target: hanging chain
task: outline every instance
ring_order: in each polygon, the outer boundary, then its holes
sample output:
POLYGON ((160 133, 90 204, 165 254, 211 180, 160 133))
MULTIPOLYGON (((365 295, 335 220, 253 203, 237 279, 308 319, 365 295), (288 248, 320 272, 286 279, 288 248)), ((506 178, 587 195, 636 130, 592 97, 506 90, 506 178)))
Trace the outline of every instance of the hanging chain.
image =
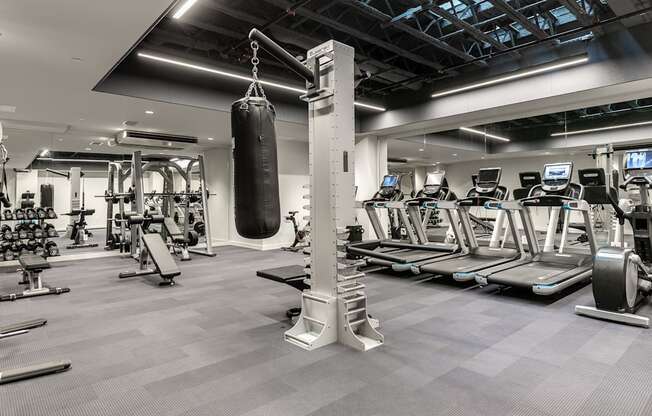
POLYGON ((263 87, 259 80, 258 75, 258 65, 260 62, 258 55, 259 46, 257 41, 251 41, 252 57, 251 61, 252 65, 252 75, 253 81, 247 91, 246 96, 248 99, 253 91, 256 96, 259 96, 267 100, 263 87))

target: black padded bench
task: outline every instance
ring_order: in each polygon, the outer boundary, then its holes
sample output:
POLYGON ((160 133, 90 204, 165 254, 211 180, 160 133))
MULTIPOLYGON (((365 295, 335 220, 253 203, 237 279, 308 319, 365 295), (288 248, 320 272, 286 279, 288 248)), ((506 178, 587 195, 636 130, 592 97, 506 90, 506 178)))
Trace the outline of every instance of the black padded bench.
POLYGON ((142 235, 142 240, 143 244, 154 264, 155 269, 143 269, 136 271, 123 272, 118 277, 123 278, 153 274, 159 274, 165 281, 160 285, 167 285, 171 286, 175 284, 173 279, 181 273, 176 263, 170 253, 166 245, 159 233, 151 233, 142 235))
POLYGON ((54 294, 60 294, 70 292, 69 288, 50 287, 43 284, 41 277, 43 270, 51 268, 50 263, 44 258, 40 256, 32 254, 19 255, 18 261, 21 266, 23 279, 21 283, 29 287, 21 293, 13 293, 0 296, 0 301, 13 301, 19 299, 54 294))
MULTIPOLYGON (((308 274, 304 271, 305 267, 298 265, 292 265, 290 266, 286 266, 262 270, 256 272, 257 276, 266 279, 288 285, 300 291, 303 291, 310 288, 309 279, 308 274)), ((301 313, 301 308, 292 308, 286 311, 286 316, 290 319, 297 316, 301 313)))
POLYGON ((174 243, 178 243, 180 244, 187 243, 187 239, 184 236, 184 234, 179 228, 172 218, 166 216, 163 223, 168 235, 174 243))

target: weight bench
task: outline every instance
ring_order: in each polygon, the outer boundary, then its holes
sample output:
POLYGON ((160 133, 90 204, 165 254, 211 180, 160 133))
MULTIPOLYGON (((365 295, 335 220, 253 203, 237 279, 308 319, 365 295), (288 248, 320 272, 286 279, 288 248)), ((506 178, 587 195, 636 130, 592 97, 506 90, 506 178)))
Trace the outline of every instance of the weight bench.
POLYGON ((142 241, 144 246, 141 250, 146 250, 148 256, 141 253, 140 270, 124 272, 119 275, 120 279, 153 274, 158 274, 165 280, 159 284, 162 286, 170 286, 175 285, 174 278, 182 273, 176 264, 160 234, 156 233, 142 234, 142 241), (147 257, 151 257, 155 267, 154 269, 148 267, 147 257))
MULTIPOLYGON (((65 371, 71 368, 71 362, 66 359, 61 361, 56 361, 40 364, 19 368, 7 370, 0 370, 0 384, 5 384, 31 378, 65 371)), ((35 319, 35 320, 19 323, 4 327, 0 327, 0 339, 21 335, 29 332, 29 329, 37 328, 46 324, 48 320, 42 319, 35 319)))
POLYGON ((183 232, 179 228, 172 218, 168 217, 165 217, 163 225, 169 238, 170 238, 172 243, 171 250, 172 253, 177 254, 177 250, 180 255, 180 259, 183 261, 191 260, 188 249, 188 239, 186 239, 183 232))
POLYGON ((44 285, 40 276, 43 271, 51 267, 47 260, 40 256, 32 254, 21 255, 18 259, 22 269, 22 274, 23 280, 19 283, 30 287, 20 293, 5 294, 0 296, 0 301, 14 301, 18 299, 31 297, 65 293, 70 292, 70 288, 65 288, 51 287, 44 285))
MULTIPOLYGON (((308 275, 305 271, 304 266, 296 265, 290 265, 292 266, 287 266, 257 271, 256 273, 259 277, 277 282, 289 285, 300 291, 303 291, 310 288, 309 279, 308 275)), ((297 307, 298 308, 292 308, 286 311, 286 316, 291 319, 301 314, 301 308, 297 307)))
MULTIPOLYGON (((256 274, 261 278, 288 285, 302 292, 305 290, 310 288, 310 280, 309 276, 305 271, 305 267, 298 265, 290 265, 281 267, 262 270, 257 271, 256 274)), ((286 316, 291 319, 300 315, 302 310, 299 306, 294 308, 291 308, 286 311, 286 316)), ((379 328, 380 326, 378 319, 376 319, 368 315, 371 323, 374 328, 379 328)))

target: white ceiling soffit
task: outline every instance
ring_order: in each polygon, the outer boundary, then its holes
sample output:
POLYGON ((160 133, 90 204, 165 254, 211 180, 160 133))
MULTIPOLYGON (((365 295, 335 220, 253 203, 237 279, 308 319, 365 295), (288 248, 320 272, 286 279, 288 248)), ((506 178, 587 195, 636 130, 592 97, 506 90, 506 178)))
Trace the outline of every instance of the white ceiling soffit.
MULTIPOLYGON (((29 159, 44 145, 53 146, 52 150, 67 150, 62 143, 69 143, 79 149, 99 137, 112 136, 124 128, 123 121, 138 121, 134 129, 195 136, 200 139, 198 149, 230 145, 230 126, 228 113, 116 95, 93 92, 92 88, 122 57, 171 5, 171 0, 114 0, 107 2, 76 0, 34 2, 23 0, 2 0, 0 4, 0 54, 2 61, 0 72, 1 105, 15 107, 15 112, 0 113, 0 120, 5 120, 10 151, 28 153, 29 159), (21 131, 34 131, 34 140, 27 140, 25 135, 11 139, 21 131), (62 133, 65 125, 64 141, 47 139, 48 135, 62 133)), ((277 133, 280 139, 307 140, 307 126, 277 123, 277 133)), ((11 165, 17 165, 26 155, 13 153, 11 165)))

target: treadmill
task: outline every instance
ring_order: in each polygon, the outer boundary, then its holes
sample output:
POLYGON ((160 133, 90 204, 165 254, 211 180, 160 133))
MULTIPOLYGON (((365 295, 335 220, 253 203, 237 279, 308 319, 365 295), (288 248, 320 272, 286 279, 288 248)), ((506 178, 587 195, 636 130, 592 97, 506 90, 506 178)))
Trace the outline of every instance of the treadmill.
POLYGON ((347 253, 357 257, 366 257, 366 264, 384 267, 390 267, 396 271, 403 271, 410 270, 410 264, 416 261, 423 261, 452 253, 458 250, 458 245, 439 242, 429 242, 424 227, 432 213, 432 208, 426 208, 425 214, 421 216, 421 209, 423 201, 436 201, 454 198, 454 194, 450 190, 445 179, 445 172, 435 172, 427 175, 423 190, 419 193, 419 197, 405 201, 380 200, 374 199, 363 202, 375 232, 380 239, 351 244, 347 248, 347 253), (377 208, 385 208, 396 210, 407 232, 409 242, 384 239, 380 236, 386 235, 377 214, 377 208))
POLYGON ((545 165, 541 185, 533 187, 529 196, 520 200, 518 204, 524 208, 520 212, 529 250, 528 256, 520 261, 479 271, 475 275, 475 280, 483 286, 492 283, 506 286, 528 288, 538 295, 552 295, 572 285, 590 278, 592 273, 593 259, 596 252, 596 246, 590 218, 590 205, 584 199, 584 186, 570 182, 574 166, 571 162, 545 165), (575 251, 565 250, 562 243, 560 250, 555 250, 554 244, 557 228, 557 222, 560 212, 564 213, 565 230, 572 210, 581 213, 588 237, 590 250, 588 254, 585 249, 575 251), (546 246, 542 251, 537 240, 531 214, 531 207, 552 207, 551 215, 546 236, 546 246))
POLYGON ((477 185, 468 192, 466 198, 457 200, 453 206, 438 204, 440 208, 450 212, 455 210, 458 214, 461 230, 453 220, 452 225, 458 241, 464 240, 465 245, 459 253, 412 265, 412 270, 414 274, 429 273, 439 275, 452 276, 459 281, 465 281, 474 280, 473 272, 482 269, 506 263, 521 258, 525 254, 522 245, 517 244, 517 248, 508 248, 500 247, 499 239, 504 219, 508 219, 508 226, 515 242, 520 240, 511 210, 500 209, 497 216, 489 246, 479 246, 478 241, 472 227, 469 210, 473 207, 484 207, 487 202, 500 202, 506 200, 509 192, 506 187, 500 185, 502 168, 485 168, 478 171, 477 185))

